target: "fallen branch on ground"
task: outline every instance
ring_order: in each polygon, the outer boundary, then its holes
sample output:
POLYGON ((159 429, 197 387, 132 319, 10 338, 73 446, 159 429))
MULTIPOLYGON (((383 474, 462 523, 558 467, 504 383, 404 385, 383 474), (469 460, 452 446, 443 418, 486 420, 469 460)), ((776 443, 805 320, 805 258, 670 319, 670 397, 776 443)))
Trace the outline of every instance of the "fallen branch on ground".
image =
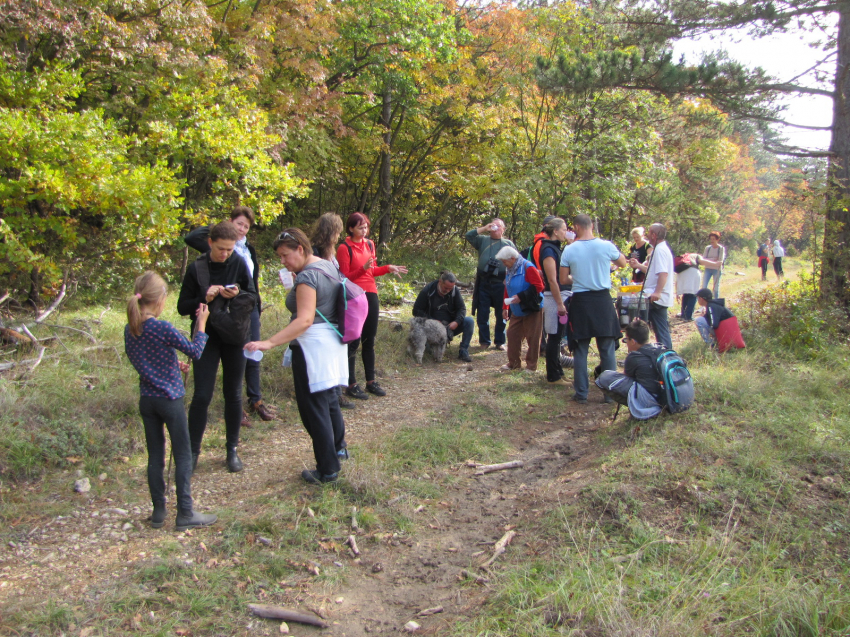
POLYGON ((8 292, 6 292, 6 293, 1 296, 3 297, 0 297, 0 305, 1 305, 10 297, 10 293, 8 292))
POLYGON ((421 611, 416 615, 419 617, 425 617, 440 613, 442 613, 444 609, 441 605, 437 607, 425 609, 421 611))
MULTIPOLYGON (((0 371, 5 371, 21 365, 28 365, 34 363, 37 359, 28 359, 24 360, 0 364, 0 371)), ((75 353, 82 353, 101 350, 114 349, 112 346, 96 346, 92 347, 87 347, 75 353)), ((39 357, 45 359, 53 359, 61 357, 64 354, 51 354, 51 355, 39 357)))
POLYGON ((354 532, 361 530, 357 522, 356 516, 357 512, 357 507, 352 505, 351 516, 351 527, 354 532))
POLYGON ((481 566, 486 568, 493 564, 498 557, 506 552, 506 548, 510 543, 512 539, 517 535, 516 531, 512 530, 506 533, 501 539, 497 541, 494 547, 494 555, 481 566))
POLYGON ((361 553, 357 545, 355 537, 353 535, 349 535, 346 542, 349 546, 355 557, 360 556, 361 553))
POLYGON ((465 569, 461 570, 461 575, 466 578, 474 580, 478 584, 484 585, 490 582, 489 578, 482 576, 465 569))
POLYGON ((63 283, 58 294, 47 308, 35 319, 35 323, 38 324, 42 323, 48 316, 56 310, 63 300, 66 294, 67 288, 67 281, 63 281, 63 283))
POLYGON ((256 615, 260 617, 285 621, 294 622, 325 628, 329 627, 329 624, 316 617, 277 606, 265 604, 248 604, 249 609, 256 615))
POLYGON ((477 467, 478 470, 473 475, 482 475, 493 472, 502 470, 518 468, 524 466, 524 462, 521 460, 517 460, 504 463, 489 465, 482 465, 477 467))
POLYGON ((52 324, 50 325, 44 325, 44 327, 55 329, 62 329, 71 331, 79 333, 83 335, 94 344, 98 343, 97 339, 90 333, 80 329, 61 325, 52 324))

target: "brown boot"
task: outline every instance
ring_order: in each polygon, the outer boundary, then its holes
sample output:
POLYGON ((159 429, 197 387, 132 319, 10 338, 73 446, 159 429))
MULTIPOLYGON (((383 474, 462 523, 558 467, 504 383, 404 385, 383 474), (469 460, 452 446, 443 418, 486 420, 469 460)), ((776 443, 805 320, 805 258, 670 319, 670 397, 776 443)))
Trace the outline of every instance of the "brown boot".
POLYGON ((258 414, 263 421, 271 421, 275 419, 275 417, 265 404, 260 400, 255 403, 251 403, 250 406, 251 410, 258 414))
POLYGON ((243 410, 243 415, 240 427, 250 428, 252 425, 250 418, 247 412, 243 410))

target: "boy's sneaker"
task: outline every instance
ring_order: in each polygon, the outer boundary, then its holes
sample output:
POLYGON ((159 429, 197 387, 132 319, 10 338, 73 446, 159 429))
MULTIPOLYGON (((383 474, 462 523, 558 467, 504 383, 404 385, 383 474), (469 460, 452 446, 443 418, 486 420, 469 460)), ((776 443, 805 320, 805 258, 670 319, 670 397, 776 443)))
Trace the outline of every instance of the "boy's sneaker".
POLYGON ((459 352, 458 357, 460 361, 467 362, 467 363, 472 362, 472 360, 467 350, 465 349, 460 349, 459 352))
POLYGON ((381 388, 379 384, 375 381, 371 382, 372 383, 367 383, 366 387, 366 391, 380 397, 386 396, 386 391, 381 388))
POLYGON ((178 513, 176 517, 176 531, 185 531, 191 528, 193 528, 211 525, 217 521, 217 516, 213 514, 204 514, 192 511, 188 514, 178 513))
POLYGON ((345 391, 346 395, 357 399, 364 400, 368 399, 368 395, 356 384, 347 387, 345 391))
POLYGON ((301 475, 306 482, 311 484, 334 483, 338 478, 338 473, 323 475, 317 470, 306 470, 305 468, 301 475))

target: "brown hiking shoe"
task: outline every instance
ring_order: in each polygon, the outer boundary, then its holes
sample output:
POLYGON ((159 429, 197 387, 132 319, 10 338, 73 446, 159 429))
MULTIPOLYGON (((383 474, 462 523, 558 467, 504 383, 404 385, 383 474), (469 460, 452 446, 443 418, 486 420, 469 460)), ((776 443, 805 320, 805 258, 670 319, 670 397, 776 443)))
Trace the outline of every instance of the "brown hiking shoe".
POLYGON ((260 400, 255 403, 251 403, 250 406, 251 410, 258 414, 263 421, 271 421, 276 418, 266 405, 260 400))
POLYGON ((243 414, 241 424, 240 426, 243 427, 249 428, 252 426, 250 418, 247 412, 243 410, 243 414))

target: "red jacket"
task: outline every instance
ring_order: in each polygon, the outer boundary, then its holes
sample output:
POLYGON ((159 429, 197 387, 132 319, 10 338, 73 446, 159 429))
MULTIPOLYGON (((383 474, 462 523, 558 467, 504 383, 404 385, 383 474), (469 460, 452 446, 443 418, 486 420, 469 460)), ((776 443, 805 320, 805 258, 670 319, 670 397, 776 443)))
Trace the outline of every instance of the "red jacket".
MULTIPOLYGON (((544 283, 539 270, 529 262, 529 264, 525 271, 525 279, 530 285, 536 289, 538 293, 543 293, 545 289, 544 283)), ((507 288, 507 286, 504 286, 503 293, 503 300, 509 299, 507 288)))
POLYGON ((385 275, 390 272, 389 266, 375 266, 376 258, 371 268, 367 270, 364 266, 368 260, 375 257, 374 243, 367 239, 359 243, 352 242, 350 238, 346 238, 344 242, 338 246, 336 255, 341 273, 360 287, 366 292, 378 293, 374 277, 385 275))

